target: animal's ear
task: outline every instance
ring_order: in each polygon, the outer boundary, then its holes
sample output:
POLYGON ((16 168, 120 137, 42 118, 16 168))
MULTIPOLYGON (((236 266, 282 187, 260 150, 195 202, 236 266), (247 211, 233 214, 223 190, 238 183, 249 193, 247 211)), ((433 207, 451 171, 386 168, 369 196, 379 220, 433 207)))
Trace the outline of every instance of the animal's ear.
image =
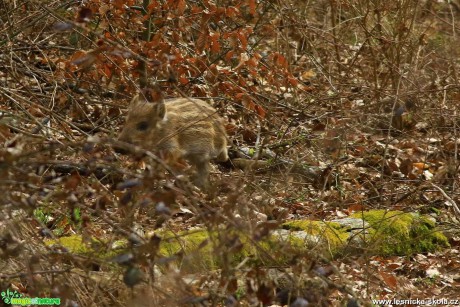
POLYGON ((160 87, 159 86, 155 86, 151 88, 150 87, 144 88, 141 89, 139 96, 143 98, 145 102, 158 103, 162 103, 164 99, 163 94, 160 87))
POLYGON ((155 113, 158 118, 162 119, 164 118, 166 114, 166 110, 164 102, 163 101, 161 102, 156 104, 155 109, 155 113))
POLYGON ((154 86, 146 88, 141 89, 141 92, 139 96, 146 102, 153 104, 153 105, 152 109, 153 113, 152 115, 157 118, 162 119, 165 117, 166 110, 164 102, 163 94, 161 89, 158 85, 154 85, 154 86))
POLYGON ((141 98, 141 96, 139 95, 135 95, 132 99, 130 103, 130 108, 132 109, 135 105, 139 103, 139 101, 141 98))

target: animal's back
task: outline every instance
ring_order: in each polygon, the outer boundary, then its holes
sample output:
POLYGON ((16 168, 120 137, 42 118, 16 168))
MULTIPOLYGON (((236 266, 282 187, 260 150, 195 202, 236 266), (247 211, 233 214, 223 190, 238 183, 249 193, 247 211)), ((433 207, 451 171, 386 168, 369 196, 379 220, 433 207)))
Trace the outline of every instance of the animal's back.
POLYGON ((216 116, 216 110, 211 106, 203 100, 190 98, 174 98, 170 99, 166 99, 165 102, 166 110, 166 114, 173 116, 178 116, 182 118, 184 122, 188 122, 194 119, 196 120, 205 119, 211 116, 215 118, 216 116))
POLYGON ((166 113, 166 120, 165 125, 175 128, 170 132, 176 134, 181 148, 185 149, 185 155, 194 160, 198 159, 197 155, 205 155, 204 159, 215 158, 219 161, 225 161, 228 159, 226 147, 227 143, 225 129, 222 123, 222 119, 218 116, 215 109, 203 100, 186 98, 165 99, 166 113))

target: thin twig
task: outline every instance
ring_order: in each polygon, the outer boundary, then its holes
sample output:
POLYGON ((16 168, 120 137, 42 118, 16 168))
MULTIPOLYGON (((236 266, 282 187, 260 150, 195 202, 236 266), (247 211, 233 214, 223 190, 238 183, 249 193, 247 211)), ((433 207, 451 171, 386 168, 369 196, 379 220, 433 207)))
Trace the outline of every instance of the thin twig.
POLYGON ((447 201, 451 204, 454 209, 455 214, 460 218, 460 209, 454 200, 446 194, 444 190, 438 186, 432 183, 430 183, 430 185, 439 191, 447 201))

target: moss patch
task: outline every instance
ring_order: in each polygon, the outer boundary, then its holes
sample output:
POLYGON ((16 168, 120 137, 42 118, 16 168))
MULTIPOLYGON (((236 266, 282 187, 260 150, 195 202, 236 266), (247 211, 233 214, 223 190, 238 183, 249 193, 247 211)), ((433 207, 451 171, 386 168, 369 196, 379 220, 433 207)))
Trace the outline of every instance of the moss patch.
POLYGON ((372 228, 364 239, 368 243, 374 253, 386 255, 408 255, 420 252, 432 252, 441 248, 449 246, 447 239, 444 235, 435 229, 435 224, 427 217, 414 213, 406 213, 399 211, 372 210, 367 212, 357 213, 351 216, 361 218, 370 224, 372 228))
POLYGON ((314 221, 304 220, 296 220, 287 222, 282 225, 283 229, 294 231, 290 237, 291 244, 302 247, 304 249, 321 249, 321 251, 325 251, 330 254, 330 256, 336 255, 339 250, 341 250, 348 240, 349 234, 346 229, 337 223, 331 222, 314 221), (309 236, 301 238, 294 232, 296 231, 301 231, 309 236))
MULTIPOLYGON (((49 239, 45 240, 45 245, 52 247, 62 247, 66 249, 69 253, 80 254, 90 256, 101 259, 106 259, 114 256, 118 254, 118 251, 112 250, 107 250, 107 244, 93 239, 87 240, 83 240, 81 235, 74 235, 70 236, 61 237, 56 239, 49 239)), ((127 245, 127 243, 119 241, 120 248, 127 245)))
POLYGON ((81 254, 94 253, 94 250, 89 246, 85 243, 83 241, 81 236, 79 235, 73 235, 71 236, 61 237, 57 239, 47 240, 45 240, 45 244, 48 246, 57 246, 55 245, 61 246, 65 248, 70 252, 78 254, 81 254))
MULTIPOLYGON (((157 234, 163 239, 160 245, 160 255, 164 257, 172 257, 176 258, 176 262, 183 271, 188 272, 207 270, 211 270, 223 267, 227 264, 231 266, 244 260, 249 263, 257 263, 260 265, 269 265, 285 263, 290 247, 285 242, 281 242, 278 236, 267 236, 258 240, 248 236, 247 234, 236 230, 218 232, 209 232, 205 230, 193 230, 174 234, 167 232, 157 234)), ((298 248, 305 245, 298 244, 298 248)))
POLYGON ((170 231, 158 233, 162 240, 160 244, 159 254, 163 257, 174 257, 178 266, 183 270, 187 272, 202 269, 213 269, 219 267, 219 262, 217 258, 213 256, 214 237, 206 230, 194 230, 187 232, 182 232, 175 234, 170 231))
MULTIPOLYGON (((185 272, 191 272, 211 270, 237 264, 242 261, 255 262, 263 266, 288 264, 293 258, 305 253, 315 252, 332 258, 345 251, 347 247, 361 251, 362 247, 366 252, 383 255, 407 255, 420 252, 431 252, 449 246, 447 238, 435 228, 435 222, 428 217, 413 213, 406 213, 399 211, 372 210, 367 212, 353 214, 351 218, 363 219, 369 226, 361 231, 354 226, 354 236, 360 236, 360 243, 357 247, 350 243, 350 227, 341 225, 335 222, 329 222, 302 220, 290 221, 282 224, 282 229, 277 229, 258 238, 256 234, 250 234, 235 230, 225 230, 212 232, 202 229, 198 229, 176 233, 164 230, 155 233, 162 238, 159 246, 157 259, 159 264, 173 263, 185 272)), ((76 235, 55 240, 47 240, 47 245, 59 244, 71 252, 79 254, 90 254, 101 259, 106 259, 116 254, 115 250, 107 251, 106 244, 101 244, 95 240, 87 242, 82 240, 80 236, 76 235)))

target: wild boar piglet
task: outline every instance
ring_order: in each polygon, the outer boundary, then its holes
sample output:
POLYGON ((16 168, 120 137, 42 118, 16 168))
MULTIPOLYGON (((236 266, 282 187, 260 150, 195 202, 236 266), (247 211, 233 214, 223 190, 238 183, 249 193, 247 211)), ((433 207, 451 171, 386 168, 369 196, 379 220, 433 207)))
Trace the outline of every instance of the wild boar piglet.
POLYGON ((199 188, 207 187, 210 167, 210 160, 228 161, 227 142, 227 137, 222 119, 217 114, 216 110, 203 100, 191 98, 183 98, 163 99, 160 93, 153 91, 145 91, 133 98, 130 104, 125 124, 117 140, 140 146, 145 149, 158 153, 162 157, 166 157, 168 161, 178 162, 182 158, 186 160, 197 169, 193 181, 199 188))

